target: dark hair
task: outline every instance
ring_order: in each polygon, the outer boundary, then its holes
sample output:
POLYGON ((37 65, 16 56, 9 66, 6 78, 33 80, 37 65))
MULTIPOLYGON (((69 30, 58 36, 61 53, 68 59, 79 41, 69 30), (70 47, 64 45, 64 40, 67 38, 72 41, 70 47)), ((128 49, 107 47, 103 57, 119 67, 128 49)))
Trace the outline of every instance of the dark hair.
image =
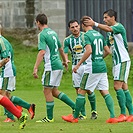
POLYGON ((79 24, 78 20, 74 19, 72 21, 71 19, 68 23, 68 27, 70 27, 70 24, 76 22, 79 24))
POLYGON ((90 19, 89 16, 83 16, 80 21, 82 25, 83 23, 84 26, 88 26, 84 24, 84 22, 86 19, 90 19))
POLYGON ((48 20, 47 21, 47 16, 46 15, 42 13, 43 14, 38 14, 36 18, 36 22, 38 22, 39 20, 40 24, 45 25, 43 24, 47 24, 48 20))
POLYGON ((102 14, 107 14, 108 16, 113 17, 114 15, 115 19, 116 22, 117 17, 117 12, 112 9, 110 9, 106 11, 102 14))

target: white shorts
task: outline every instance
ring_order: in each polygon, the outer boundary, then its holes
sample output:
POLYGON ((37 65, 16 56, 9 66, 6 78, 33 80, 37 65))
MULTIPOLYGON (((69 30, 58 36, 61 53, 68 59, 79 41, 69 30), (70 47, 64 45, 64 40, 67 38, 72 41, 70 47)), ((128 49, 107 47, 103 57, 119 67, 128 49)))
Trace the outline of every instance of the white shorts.
POLYGON ((91 90, 89 91, 94 92, 95 89, 100 90, 108 90, 109 88, 108 80, 107 75, 107 73, 101 73, 93 74, 85 73, 83 76, 81 83, 80 88, 86 90, 91 90))
MULTIPOLYGON (((74 73, 72 73, 73 87, 76 88, 80 88, 80 84, 82 79, 83 73, 84 75, 85 65, 82 65, 78 68, 77 73, 72 72, 74 73)), ((73 64, 72 69, 75 67, 73 64)))
POLYGON ((61 84, 60 83, 62 76, 63 70, 56 70, 52 71, 44 71, 44 73, 42 77, 42 85, 45 87, 49 87, 54 88, 52 87, 57 87, 61 84))
POLYGON ((13 91, 17 88, 15 88, 16 82, 16 77, 12 76, 14 77, 3 77, 5 78, 0 77, 0 89, 9 91, 13 91))
POLYGON ((128 61, 120 63, 113 67, 113 74, 114 80, 123 81, 126 83, 127 83, 128 78, 130 69, 131 61, 128 61))

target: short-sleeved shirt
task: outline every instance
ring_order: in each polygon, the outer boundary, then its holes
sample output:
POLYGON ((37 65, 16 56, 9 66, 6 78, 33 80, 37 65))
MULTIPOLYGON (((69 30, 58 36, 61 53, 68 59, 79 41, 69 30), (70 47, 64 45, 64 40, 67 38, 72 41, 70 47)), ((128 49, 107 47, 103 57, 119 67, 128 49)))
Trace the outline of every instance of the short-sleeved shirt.
POLYGON ((59 52, 59 50, 57 49, 61 48, 61 44, 58 37, 56 32, 49 28, 44 28, 38 35, 38 48, 39 52, 41 50, 45 50, 46 54, 45 52, 44 58, 45 66, 45 71, 59 70, 64 68, 63 67, 60 57, 59 52))
POLYGON ((106 73, 107 71, 106 65, 104 60, 103 57, 104 46, 106 46, 106 45, 103 35, 98 32, 99 31, 94 30, 91 30, 87 31, 84 35, 85 45, 91 45, 92 51, 91 58, 92 64, 87 66, 87 67, 91 67, 90 69, 90 73, 106 73))
POLYGON ((128 48, 126 35, 126 31, 124 27, 121 23, 117 23, 113 26, 111 26, 111 27, 113 31, 114 32, 108 32, 107 35, 107 39, 106 41, 107 45, 111 46, 112 50, 113 66, 114 64, 114 66, 122 62, 129 61, 130 59, 128 51, 128 48))
POLYGON ((7 62, 5 66, 2 67, 1 76, 2 77, 9 77, 16 76, 16 68, 14 62, 14 54, 13 49, 11 45, 7 39, 2 36, 0 36, 0 59, 6 58, 9 57, 10 58, 9 62, 7 62))
MULTIPOLYGON (((84 44, 83 40, 84 32, 80 32, 80 36, 78 37, 74 37, 72 34, 65 38, 64 41, 64 53, 68 53, 69 51, 70 50, 72 58, 72 65, 77 65, 78 61, 79 62, 83 55, 85 50, 84 48, 84 44)), ((82 64, 87 64, 85 62, 82 64)))

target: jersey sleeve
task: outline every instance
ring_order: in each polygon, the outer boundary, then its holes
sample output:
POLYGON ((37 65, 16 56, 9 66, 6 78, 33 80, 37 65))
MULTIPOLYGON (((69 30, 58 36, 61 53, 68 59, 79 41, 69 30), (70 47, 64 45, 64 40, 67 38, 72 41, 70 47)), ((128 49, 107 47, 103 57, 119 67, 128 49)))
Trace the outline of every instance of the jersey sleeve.
POLYGON ((6 58, 10 55, 8 55, 8 51, 4 43, 4 41, 1 37, 0 39, 0 46, 1 56, 1 60, 2 58, 6 58))
POLYGON ((90 46, 91 44, 91 42, 89 37, 85 34, 84 35, 84 47, 89 44, 90 46))
POLYGON ((68 41, 66 38, 63 43, 64 47, 63 50, 64 48, 64 53, 68 53, 69 50, 68 41))
POLYGON ((39 52, 41 50, 46 50, 46 45, 45 36, 44 38, 43 34, 39 33, 38 36, 38 48, 39 52))
POLYGON ((122 24, 118 23, 113 26, 111 26, 112 29, 114 34, 118 34, 123 32, 124 30, 124 28, 122 24))

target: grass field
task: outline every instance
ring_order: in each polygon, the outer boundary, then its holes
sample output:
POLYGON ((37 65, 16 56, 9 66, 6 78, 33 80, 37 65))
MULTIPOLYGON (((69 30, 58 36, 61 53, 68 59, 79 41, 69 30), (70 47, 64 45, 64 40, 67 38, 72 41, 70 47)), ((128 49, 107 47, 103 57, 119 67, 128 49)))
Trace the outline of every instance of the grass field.
MULTIPOLYGON (((41 76, 43 69, 43 64, 41 64, 41 66, 39 70, 39 79, 34 79, 32 75, 32 72, 33 68, 36 58, 37 52, 37 48, 33 48, 27 47, 20 45, 22 43, 17 40, 14 40, 14 38, 8 37, 8 39, 12 42, 14 50, 15 56, 15 61, 17 69, 17 78, 16 91, 11 94, 14 95, 19 96, 22 98, 31 103, 35 103, 36 105, 36 114, 34 119, 32 120, 28 119, 26 126, 24 130, 19 130, 18 128, 19 124, 17 119, 15 123, 4 123, 3 120, 7 117, 3 115, 3 108, 4 107, 0 106, 0 133, 23 133, 21 132, 28 133, 132 133, 133 131, 133 123, 129 123, 125 122, 116 124, 106 124, 105 120, 109 118, 109 113, 105 105, 104 100, 98 91, 95 91, 96 95, 97 105, 98 119, 96 120, 91 120, 90 117, 90 106, 88 101, 86 97, 86 106, 87 118, 88 119, 79 121, 79 123, 74 124, 65 122, 61 118, 62 115, 66 115, 71 113, 72 111, 70 108, 63 103, 57 99, 55 99, 54 116, 55 122, 53 123, 36 123, 36 120, 42 119, 46 114, 45 104, 45 100, 42 91, 41 80, 41 76)), ((64 71, 64 74, 62 79, 61 86, 58 88, 65 93, 71 98, 75 101, 76 96, 75 91, 72 86, 71 75, 71 68, 70 66, 68 72, 64 71)), ((113 84, 111 72, 111 57, 108 57, 106 60, 108 68, 109 79, 110 87, 110 92, 114 100, 115 106, 116 116, 118 116, 120 111, 118 105, 116 98, 116 95, 113 89, 113 84)), ((133 78, 133 71, 131 66, 131 70, 129 78, 129 88, 131 92, 131 93, 133 97, 133 81, 132 76, 133 78)), ((26 109, 23 110, 28 113, 26 109)))

